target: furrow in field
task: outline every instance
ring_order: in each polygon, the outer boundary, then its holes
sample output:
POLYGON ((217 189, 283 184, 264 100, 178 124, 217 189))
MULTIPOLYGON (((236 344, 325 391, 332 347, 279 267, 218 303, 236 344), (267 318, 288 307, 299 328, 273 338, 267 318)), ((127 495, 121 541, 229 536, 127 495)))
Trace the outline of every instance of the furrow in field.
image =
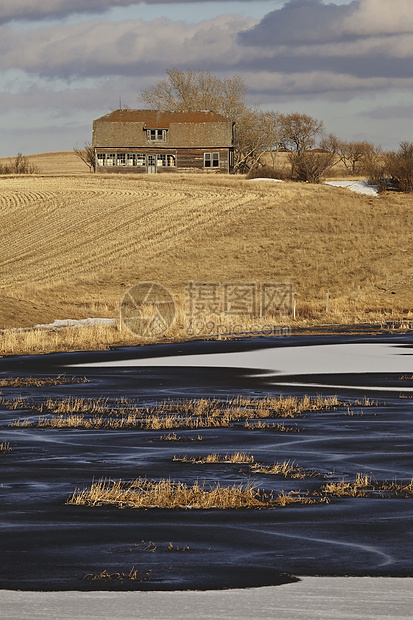
MULTIPOLYGON (((59 198, 58 204, 50 205, 45 210, 45 205, 33 204, 25 217, 25 226, 23 230, 17 228, 14 221, 12 231, 8 236, 7 250, 3 253, 5 266, 11 263, 21 266, 22 262, 35 262, 37 268, 40 262, 44 261, 48 255, 55 256, 57 245, 60 250, 58 256, 62 253, 65 241, 73 234, 77 239, 80 231, 84 234, 86 225, 89 225, 99 232, 97 225, 101 215, 101 210, 96 201, 98 197, 101 203, 107 206, 108 216, 112 212, 110 227, 116 227, 119 212, 122 207, 117 204, 113 204, 113 211, 109 212, 110 206, 105 195, 85 197, 82 203, 64 202, 64 197, 59 198)), ((124 193, 119 192, 115 199, 124 198, 124 193)), ((131 217, 131 221, 136 218, 136 214, 131 217)))
MULTIPOLYGON (((117 260, 126 258, 137 251, 149 257, 167 249, 168 245, 173 240, 176 244, 182 236, 187 237, 191 230, 201 227, 212 218, 220 219, 230 211, 243 206, 257 196, 253 195, 245 197, 244 193, 240 193, 237 201, 232 190, 230 201, 219 192, 195 192, 191 189, 182 201, 182 192, 176 192, 164 198, 167 202, 148 211, 147 203, 155 203, 153 192, 143 200, 141 191, 129 205, 122 205, 112 214, 109 197, 105 196, 105 211, 94 214, 87 226, 84 221, 80 225, 67 225, 56 235, 48 236, 43 228, 41 239, 37 239, 30 250, 17 263, 19 273, 10 274, 9 283, 15 285, 27 280, 28 273, 38 284, 103 267, 117 260), (82 235, 80 240, 67 246, 67 239, 79 238, 79 233, 82 235), (201 200, 194 200, 194 193, 203 195, 201 200), (99 219, 99 228, 95 223, 99 219)), ((116 199, 120 195, 116 192, 116 199)))

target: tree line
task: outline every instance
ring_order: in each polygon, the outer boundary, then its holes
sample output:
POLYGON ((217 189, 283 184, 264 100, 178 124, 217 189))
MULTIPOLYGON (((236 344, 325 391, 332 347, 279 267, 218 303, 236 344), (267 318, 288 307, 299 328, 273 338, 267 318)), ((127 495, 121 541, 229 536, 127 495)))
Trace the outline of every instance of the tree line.
POLYGON ((166 78, 140 93, 139 100, 148 108, 163 111, 191 111, 208 110, 221 114, 235 122, 235 172, 247 174, 264 173, 285 176, 286 172, 280 169, 280 152, 286 153, 290 164, 288 175, 292 180, 320 183, 339 162, 350 175, 366 175, 370 181, 383 189, 389 177, 401 191, 413 191, 413 143, 403 141, 397 151, 385 152, 379 147, 368 141, 344 141, 331 134, 326 134, 324 123, 308 115, 297 113, 283 114, 273 111, 263 111, 257 106, 248 106, 246 100, 247 86, 238 74, 230 78, 221 79, 207 71, 168 69, 166 78), (264 153, 269 165, 262 162, 264 153))

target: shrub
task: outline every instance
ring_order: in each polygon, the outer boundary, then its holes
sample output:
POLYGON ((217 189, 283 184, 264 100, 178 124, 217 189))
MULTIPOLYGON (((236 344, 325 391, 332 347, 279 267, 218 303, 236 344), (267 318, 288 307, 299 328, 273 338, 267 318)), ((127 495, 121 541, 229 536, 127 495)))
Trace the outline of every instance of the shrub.
POLYGON ((264 178, 280 179, 283 180, 291 176, 282 168, 275 168, 268 166, 263 165, 263 166, 251 168, 246 177, 247 179, 264 178))
POLYGON ((290 153, 289 157, 291 164, 291 176, 293 180, 314 183, 319 183, 326 177, 329 170, 335 163, 335 153, 329 152, 304 151, 300 153, 298 152, 290 153))
POLYGON ((386 168, 387 172, 400 190, 403 192, 413 192, 413 143, 405 141, 401 143, 398 151, 393 151, 387 154, 386 159, 386 168))
POLYGON ((38 170, 36 166, 30 162, 29 158, 21 153, 18 153, 16 157, 8 162, 9 163, 0 166, 0 174, 32 174, 38 172, 38 170))
POLYGON ((369 154, 364 157, 362 165, 362 172, 367 176, 368 184, 377 186, 379 192, 383 191, 387 188, 386 171, 386 159, 384 154, 380 147, 377 147, 369 154))

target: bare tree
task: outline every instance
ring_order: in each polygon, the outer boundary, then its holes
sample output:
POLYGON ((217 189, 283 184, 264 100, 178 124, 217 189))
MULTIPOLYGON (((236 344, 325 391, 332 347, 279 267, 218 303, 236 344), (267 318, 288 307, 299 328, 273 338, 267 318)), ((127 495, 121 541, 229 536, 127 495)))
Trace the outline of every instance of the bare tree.
POLYGON ((221 79, 206 71, 196 71, 189 69, 185 72, 177 69, 168 69, 167 78, 140 93, 138 99, 151 109, 167 111, 206 110, 220 114, 235 122, 235 153, 234 170, 238 172, 247 172, 258 160, 260 155, 266 146, 260 127, 261 113, 254 108, 247 106, 246 101, 247 86, 238 74, 229 78, 221 79))
POLYGON ((95 151, 93 147, 90 142, 85 142, 84 149, 79 149, 75 147, 73 149, 74 153, 88 166, 90 172, 95 171, 95 151))
POLYGON ((313 150, 311 151, 304 151, 300 153, 296 152, 290 154, 290 159, 292 167, 292 179, 299 181, 303 181, 313 183, 320 183, 325 177, 328 170, 331 169, 335 162, 335 155, 332 151, 318 152, 313 150))
POLYGON ((376 185, 379 191, 385 190, 387 186, 385 178, 387 166, 386 156, 383 150, 380 146, 373 146, 371 152, 364 155, 360 168, 361 173, 367 176, 369 184, 376 185))
POLYGON ((299 153, 310 150, 316 145, 316 141, 319 136, 323 134, 324 130, 324 126, 323 122, 305 114, 294 113, 282 116, 282 130, 283 136, 282 141, 283 145, 287 150, 299 153))
POLYGON ((167 70, 167 79, 162 80, 153 86, 141 92, 138 99, 151 109, 164 111, 209 110, 223 115, 236 121, 239 115, 243 113, 246 106, 245 99, 247 87, 240 76, 236 75, 231 78, 221 79, 206 71, 189 69, 185 72, 175 68, 167 70))
POLYGON ((260 121, 261 131, 263 135, 263 140, 265 144, 265 150, 269 155, 274 170, 277 162, 277 157, 282 144, 283 134, 283 115, 274 111, 268 111, 261 114, 260 121))
POLYGON ((406 192, 413 192, 413 143, 411 142, 405 141, 400 143, 398 151, 389 152, 386 157, 386 169, 388 173, 396 182, 401 191, 406 192))
POLYGON ((268 150, 268 137, 263 122, 263 113, 253 108, 245 108, 243 114, 239 116, 238 123, 236 124, 235 143, 235 163, 234 168, 236 172, 246 173, 259 164, 262 153, 268 150))
POLYGON ((347 142, 343 141, 339 141, 337 152, 340 160, 344 165, 348 173, 354 175, 362 171, 363 165, 363 161, 374 155, 375 147, 372 143, 365 141, 353 141, 347 142))

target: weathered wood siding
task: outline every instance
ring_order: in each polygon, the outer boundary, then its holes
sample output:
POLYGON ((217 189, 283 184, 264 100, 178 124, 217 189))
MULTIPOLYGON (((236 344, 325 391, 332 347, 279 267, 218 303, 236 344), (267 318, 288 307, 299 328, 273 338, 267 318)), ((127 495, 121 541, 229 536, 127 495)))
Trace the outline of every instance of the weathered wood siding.
POLYGON ((223 148, 208 148, 196 149, 192 148, 184 149, 159 148, 155 147, 151 148, 100 148, 95 149, 97 160, 99 154, 114 154, 117 158, 121 154, 125 154, 127 159, 128 154, 145 155, 146 159, 145 165, 96 165, 96 172, 101 173, 128 173, 139 174, 148 172, 148 155, 155 156, 159 154, 168 155, 175 157, 175 166, 162 166, 156 165, 156 172, 161 173, 192 172, 197 171, 211 173, 227 173, 232 172, 230 165, 230 152, 233 149, 223 148), (219 167, 204 167, 205 153, 219 153, 219 167))

